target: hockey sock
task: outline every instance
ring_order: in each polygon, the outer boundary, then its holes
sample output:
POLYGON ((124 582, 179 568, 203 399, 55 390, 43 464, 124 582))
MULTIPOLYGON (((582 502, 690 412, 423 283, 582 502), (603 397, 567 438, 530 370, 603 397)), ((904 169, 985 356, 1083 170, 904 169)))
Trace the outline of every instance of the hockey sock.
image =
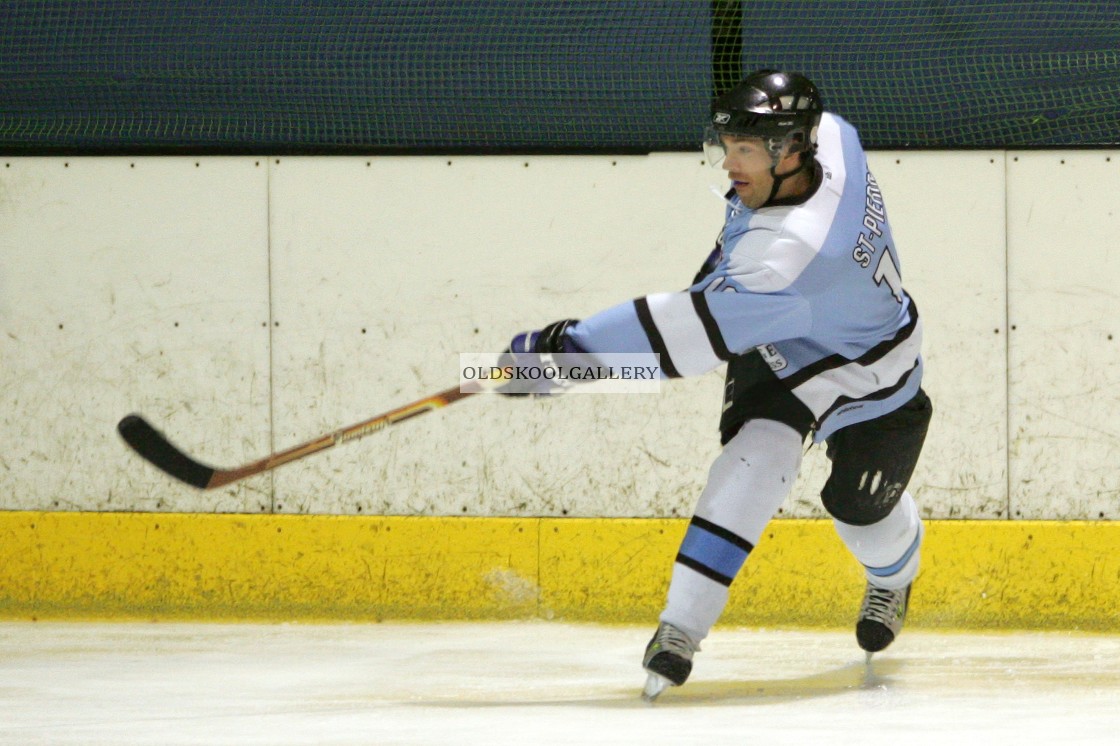
POLYGON ((904 492, 898 503, 888 515, 877 523, 866 526, 855 526, 834 520, 836 530, 842 540, 858 561, 865 566, 868 581, 878 587, 895 590, 904 588, 913 581, 919 566, 920 546, 924 530, 914 500, 908 492, 904 492))
POLYGON ((684 631, 697 643, 706 637, 727 603, 730 584, 759 540, 765 527, 791 490, 801 462, 802 437, 789 426, 772 420, 750 420, 727 444, 711 466, 708 481, 700 497, 674 565, 666 606, 659 619, 684 631))

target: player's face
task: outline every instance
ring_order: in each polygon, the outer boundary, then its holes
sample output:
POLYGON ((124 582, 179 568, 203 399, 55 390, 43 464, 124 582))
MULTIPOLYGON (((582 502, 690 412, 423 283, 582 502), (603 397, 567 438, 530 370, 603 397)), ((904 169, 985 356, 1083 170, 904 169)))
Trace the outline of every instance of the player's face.
POLYGON ((761 139, 755 138, 745 138, 725 135, 720 138, 725 154, 721 165, 727 172, 733 183, 733 187, 743 204, 752 210, 763 205, 770 196, 774 181, 771 171, 773 162, 761 139))

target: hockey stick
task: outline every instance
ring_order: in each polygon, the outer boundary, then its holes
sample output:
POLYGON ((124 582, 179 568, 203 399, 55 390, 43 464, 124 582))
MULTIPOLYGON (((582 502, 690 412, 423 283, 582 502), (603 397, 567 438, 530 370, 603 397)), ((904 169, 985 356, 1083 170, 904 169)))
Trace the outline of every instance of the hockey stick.
POLYGON ((440 392, 285 450, 271 454, 265 458, 231 469, 215 468, 196 461, 181 451, 139 414, 129 414, 118 423, 118 431, 127 444, 138 454, 163 472, 185 483, 204 490, 215 489, 251 476, 257 475, 347 441, 360 438, 424 413, 443 407, 480 391, 455 387, 440 392))

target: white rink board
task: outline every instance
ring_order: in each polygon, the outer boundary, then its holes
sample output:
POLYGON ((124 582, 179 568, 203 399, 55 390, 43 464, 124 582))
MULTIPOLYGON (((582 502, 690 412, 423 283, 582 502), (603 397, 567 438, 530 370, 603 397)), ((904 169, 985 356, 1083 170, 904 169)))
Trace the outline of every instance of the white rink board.
POLYGON ((1013 517, 1045 519, 1055 515, 1078 519, 1120 518, 1120 330, 1117 299, 1120 283, 1120 212, 1116 197, 1120 176, 1120 151, 1009 154, 1009 239, 1016 250, 1011 255, 1008 269, 1010 338, 1009 375, 1011 395, 1009 409, 1013 517))
POLYGON ((106 158, 9 158, 0 165, 0 396, 0 488, 2 509, 90 510, 257 511, 270 508, 270 497, 251 484, 213 496, 174 483, 130 454, 118 439, 114 426, 124 414, 139 410, 207 459, 237 461, 268 448, 269 369, 266 165, 253 158, 106 158))
MULTIPOLYGON (((459 351, 497 351, 515 331, 589 313, 644 293, 685 288, 713 243, 723 208, 708 187, 723 181, 698 155, 364 158, 13 158, 0 161, 0 385, 7 401, 0 422, 0 508, 496 515, 687 516, 717 451, 722 372, 667 384, 659 396, 597 396, 538 402, 479 397, 228 489, 202 494, 173 484, 126 452, 112 429, 123 414, 138 409, 200 459, 230 467, 454 385, 459 351)), ((902 255, 904 276, 926 321, 927 388, 935 400, 935 419, 912 486, 924 515, 934 518, 1116 518, 1115 440, 1110 296, 1120 277, 1109 251, 1118 226, 1109 197, 1120 183, 1116 154, 1063 152, 871 153, 902 255)), ((828 472, 822 448, 805 456, 802 477, 783 515, 823 516, 816 495, 828 472)))
MULTIPOLYGON (((282 158, 273 173, 273 257, 275 422, 278 441, 288 444, 457 384, 459 352, 500 352, 515 332, 567 317, 580 317, 649 291, 685 289, 712 247, 722 219, 723 202, 707 188, 720 182, 720 173, 701 163, 700 155, 576 157, 282 158)), ((622 516, 687 514, 717 448, 722 374, 702 380, 666 384, 661 395, 572 397, 548 403, 483 396, 276 474, 277 509, 300 512, 622 516)))
POLYGON ((953 154, 951 158, 936 152, 872 152, 868 159, 882 189, 892 229, 901 256, 904 285, 912 294, 924 322, 924 387, 933 400, 934 412, 926 445, 911 487, 924 516, 940 518, 1007 518, 1006 375, 1006 221, 1004 200, 995 198, 1005 192, 1004 152, 977 151, 953 154))

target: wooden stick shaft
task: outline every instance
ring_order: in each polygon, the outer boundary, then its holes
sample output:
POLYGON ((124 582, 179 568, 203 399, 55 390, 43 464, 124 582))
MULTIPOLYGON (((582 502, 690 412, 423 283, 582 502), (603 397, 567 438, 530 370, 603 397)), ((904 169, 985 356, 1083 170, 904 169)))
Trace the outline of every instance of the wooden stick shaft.
POLYGON ((252 463, 229 470, 216 469, 205 489, 210 489, 223 486, 245 478, 269 471, 280 466, 333 447, 344 442, 358 439, 408 419, 443 407, 478 392, 470 390, 464 391, 456 386, 338 430, 334 432, 270 455, 252 463))

